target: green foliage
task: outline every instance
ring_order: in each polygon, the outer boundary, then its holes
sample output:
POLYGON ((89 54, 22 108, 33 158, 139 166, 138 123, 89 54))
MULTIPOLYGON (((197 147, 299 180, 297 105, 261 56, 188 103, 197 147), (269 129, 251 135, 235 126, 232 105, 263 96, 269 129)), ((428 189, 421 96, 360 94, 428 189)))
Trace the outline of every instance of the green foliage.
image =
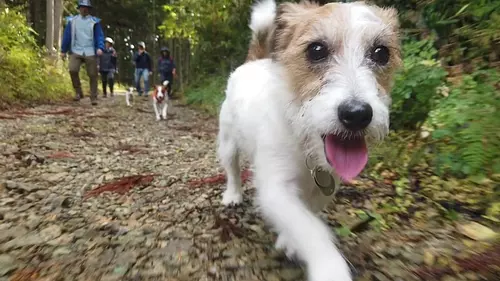
POLYGON ((432 135, 433 139, 438 140, 438 157, 435 162, 440 172, 451 172, 456 175, 486 175, 490 173, 500 173, 500 130, 498 126, 500 122, 500 94, 495 85, 500 79, 499 72, 495 70, 477 71, 472 75, 464 75, 462 83, 458 87, 452 88, 449 96, 440 102, 432 113, 429 123, 437 128, 432 135))
POLYGON ((399 10, 401 25, 406 31, 425 39, 429 33, 434 33, 438 36, 437 47, 446 47, 446 54, 448 62, 453 65, 477 57, 495 56, 499 59, 500 53, 499 45, 500 41, 500 2, 495 0, 375 0, 374 3, 385 6, 392 6, 399 10))
POLYGON ((354 235, 353 234, 350 229, 346 226, 336 227, 335 230, 336 234, 341 237, 348 237, 352 235, 354 235))
POLYGON ((186 103, 198 106, 211 113, 216 114, 223 100, 227 77, 219 75, 211 78, 207 78, 202 80, 196 85, 191 87, 186 91, 185 95, 186 103))
POLYGON ((163 24, 160 28, 167 38, 180 38, 190 40, 193 47, 191 64, 192 71, 196 76, 192 78, 196 80, 203 76, 225 75, 232 69, 243 62, 246 54, 250 32, 248 25, 252 0, 246 0, 232 1, 228 0, 208 1, 181 0, 164 6, 166 14, 163 24))
POLYGON ((494 41, 500 41, 500 2, 495 0, 478 0, 474 1, 466 0, 434 0, 423 7, 422 16, 426 21, 427 27, 438 32, 444 43, 457 42, 459 42, 460 53, 466 56, 458 58, 455 62, 457 63, 464 59, 472 58, 489 54, 494 41))
POLYGON ((43 57, 41 49, 36 44, 34 32, 26 23, 25 17, 16 9, 0 8, 0 83, 3 87, 0 93, 0 104, 22 103, 26 103, 42 101, 53 101, 68 96, 71 92, 69 75, 59 67, 53 65, 43 57))
POLYGON ((403 69, 396 76, 396 81, 392 93, 393 103, 391 113, 391 126, 395 129, 416 129, 425 121, 434 104, 437 99, 437 88, 443 84, 446 74, 444 70, 436 59, 437 50, 433 46, 433 41, 429 40, 413 41, 415 40, 409 40, 403 44, 403 50, 404 62, 403 69))

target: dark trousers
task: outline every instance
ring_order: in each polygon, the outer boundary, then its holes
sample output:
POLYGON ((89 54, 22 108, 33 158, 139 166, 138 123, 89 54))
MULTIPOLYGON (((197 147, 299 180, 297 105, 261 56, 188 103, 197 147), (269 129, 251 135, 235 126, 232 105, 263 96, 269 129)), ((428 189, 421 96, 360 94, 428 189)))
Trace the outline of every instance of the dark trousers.
POLYGON ((173 78, 173 77, 172 73, 160 73, 161 80, 161 84, 162 83, 167 80, 169 81, 169 83, 167 87, 167 93, 169 97, 172 97, 173 78))
POLYGON ((69 70, 74 90, 78 99, 83 98, 83 94, 80 81, 79 74, 80 68, 82 64, 85 64, 87 73, 89 77, 90 87, 90 97, 93 101, 97 99, 97 80, 98 82, 97 60, 96 56, 82 56, 75 54, 71 54, 69 57, 69 70))
POLYGON ((103 94, 105 96, 107 96, 107 86, 109 83, 110 92, 111 94, 115 93, 113 92, 114 82, 114 72, 112 71, 101 71, 101 78, 102 82, 103 94))

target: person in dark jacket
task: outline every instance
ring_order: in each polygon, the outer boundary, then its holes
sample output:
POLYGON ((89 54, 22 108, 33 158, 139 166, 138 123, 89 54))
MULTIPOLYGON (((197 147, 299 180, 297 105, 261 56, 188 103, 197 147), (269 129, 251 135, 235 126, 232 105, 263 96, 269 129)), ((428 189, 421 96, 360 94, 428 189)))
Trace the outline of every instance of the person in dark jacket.
POLYGON ((133 60, 135 64, 135 78, 136 88, 139 96, 143 94, 140 84, 140 80, 142 76, 144 83, 144 92, 147 97, 149 90, 149 77, 152 73, 152 62, 151 58, 149 54, 145 49, 145 42, 139 42, 138 47, 138 52, 134 56, 133 60))
POLYGON ((158 61, 158 70, 160 74, 161 82, 162 85, 165 80, 169 80, 167 92, 169 97, 171 98, 172 96, 172 91, 173 79, 175 78, 176 74, 176 67, 175 63, 173 59, 170 55, 170 50, 166 47, 162 47, 161 50, 161 56, 158 61))
POLYGON ((114 86, 114 74, 117 68, 117 55, 116 51, 113 47, 114 41, 108 36, 105 40, 105 48, 102 55, 100 56, 99 65, 99 70, 101 75, 103 91, 103 97, 106 98, 107 96, 107 84, 109 84, 110 91, 110 95, 113 96, 114 94, 113 88, 114 86))
POLYGON ((100 19, 90 15, 90 10, 92 7, 90 0, 78 0, 79 15, 66 17, 67 24, 64 30, 63 35, 61 49, 61 56, 64 60, 69 52, 69 70, 72 82, 76 95, 74 100, 79 101, 83 96, 79 74, 81 64, 85 63, 90 82, 90 97, 92 105, 97 105, 97 92, 98 80, 97 57, 102 54, 104 47, 104 36, 100 19))

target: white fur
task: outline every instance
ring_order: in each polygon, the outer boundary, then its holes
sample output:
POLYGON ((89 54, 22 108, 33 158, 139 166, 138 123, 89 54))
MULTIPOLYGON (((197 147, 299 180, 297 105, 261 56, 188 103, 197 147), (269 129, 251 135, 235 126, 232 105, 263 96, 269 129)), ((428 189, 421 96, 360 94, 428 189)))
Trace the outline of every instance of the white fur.
POLYGON ((263 0, 252 7, 251 22, 249 26, 253 33, 254 34, 258 33, 258 32, 267 30, 268 28, 273 22, 275 18, 276 8, 276 4, 274 0, 263 0))
POLYGON ((254 167, 254 178, 257 189, 257 202, 266 218, 272 223, 279 235, 275 248, 284 249, 289 257, 296 256, 307 263, 309 270, 310 281, 346 281, 351 279, 347 264, 333 243, 333 237, 328 228, 314 213, 319 210, 318 205, 322 205, 331 199, 323 196, 315 185, 306 166, 304 152, 300 142, 294 135, 294 129, 287 117, 290 111, 300 112, 300 108, 294 106, 294 94, 287 89, 280 66, 268 59, 250 62, 240 67, 230 76, 225 99, 220 112, 220 129, 218 141, 218 153, 221 164, 225 167, 228 179, 227 188, 223 195, 223 203, 226 205, 242 203, 242 189, 240 175, 239 157, 241 153, 249 157, 254 167))
MULTIPOLYGON (((352 281, 348 265, 334 243, 334 237, 327 226, 315 215, 332 199, 323 195, 315 185, 305 161, 312 167, 318 167, 331 172, 337 184, 341 181, 326 159, 321 134, 343 131, 337 116, 337 108, 345 100, 356 98, 369 103, 373 109, 373 118, 366 130, 366 140, 379 141, 387 134, 389 122, 389 100, 379 93, 374 75, 362 62, 366 58, 359 46, 363 46, 361 34, 368 30, 376 35, 376 29, 381 25, 374 14, 356 4, 345 4, 352 16, 346 27, 345 54, 336 58, 339 66, 328 73, 324 85, 316 95, 305 101, 300 101, 287 83, 286 69, 279 63, 270 59, 263 59, 246 63, 235 70, 228 80, 225 99, 221 107, 219 118, 218 157, 227 174, 227 187, 222 199, 224 206, 242 203, 242 184, 240 178, 240 156, 246 156, 254 168, 254 183, 257 189, 256 200, 261 212, 279 234, 275 247, 284 250, 288 256, 296 256, 308 266, 308 281, 352 281)), ((253 10, 251 27, 253 31, 260 30, 275 11, 274 1, 265 1, 258 4, 253 10)), ((325 27, 319 21, 317 30, 325 27)))
MULTIPOLYGON (((157 97, 161 99, 162 98, 164 99, 163 100, 160 104, 156 98, 153 98, 153 105, 155 113, 156 119, 158 121, 162 119, 162 118, 166 120, 167 118, 167 113, 169 102, 169 98, 167 94, 163 94, 162 90, 162 86, 157 86, 157 97), (161 112, 161 116, 160 113, 160 107, 162 107, 161 112)), ((165 81, 164 80, 163 85, 165 87, 168 85, 169 81, 165 81)))
POLYGON ((130 101, 131 101, 134 89, 133 87, 130 87, 128 91, 127 91, 125 96, 126 98, 126 103, 128 107, 132 106, 130 101))

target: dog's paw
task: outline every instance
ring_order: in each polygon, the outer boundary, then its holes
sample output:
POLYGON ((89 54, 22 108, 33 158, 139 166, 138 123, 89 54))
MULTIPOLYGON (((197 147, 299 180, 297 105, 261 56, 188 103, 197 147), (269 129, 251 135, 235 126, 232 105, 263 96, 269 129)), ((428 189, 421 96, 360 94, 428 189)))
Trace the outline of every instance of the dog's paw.
POLYGON ((241 193, 237 191, 233 191, 232 189, 225 189, 227 190, 223 193, 222 204, 225 206, 238 205, 242 203, 243 199, 242 195, 241 193))
POLYGON ((288 258, 292 260, 296 259, 297 258, 297 254, 296 250, 292 247, 292 245, 286 235, 282 234, 279 234, 277 239, 275 245, 276 250, 281 251, 283 251, 288 258))
POLYGON ((160 121, 161 119, 160 115, 159 117, 158 115, 156 118, 157 121, 160 121))

